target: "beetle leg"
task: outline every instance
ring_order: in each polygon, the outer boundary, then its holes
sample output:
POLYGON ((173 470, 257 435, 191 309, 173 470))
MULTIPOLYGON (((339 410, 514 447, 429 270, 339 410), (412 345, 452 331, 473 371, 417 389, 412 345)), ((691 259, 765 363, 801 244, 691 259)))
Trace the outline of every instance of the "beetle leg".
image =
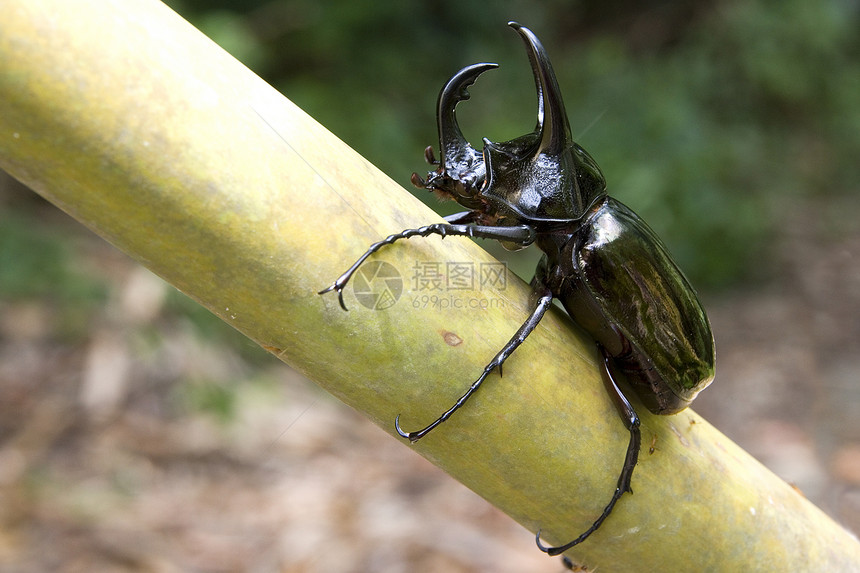
POLYGON ((625 492, 633 493, 630 485, 633 471, 637 463, 641 444, 640 421, 632 405, 623 392, 612 374, 612 359, 601 345, 600 349, 603 357, 603 366, 602 373, 606 388, 614 402, 619 415, 626 428, 630 433, 630 438, 624 464, 618 482, 617 488, 620 492, 618 497, 625 492))
POLYGON ((602 513, 589 529, 569 543, 555 547, 548 547, 543 545, 540 540, 540 530, 536 536, 536 542, 540 550, 552 556, 559 555, 588 538, 593 532, 597 530, 611 513, 616 503, 625 492, 632 493, 631 480, 633 471, 638 461, 641 441, 640 430, 640 421, 632 405, 621 390, 611 371, 612 367, 611 358, 604 348, 600 346, 603 362, 602 374, 606 388, 615 405, 621 418, 630 434, 630 438, 623 467, 619 476, 616 489, 602 513))
POLYGON ((534 293, 537 298, 533 312, 525 322, 508 342, 496 355, 486 367, 481 375, 457 401, 454 405, 432 423, 419 431, 411 432, 404 432, 399 425, 399 414, 395 420, 395 426, 398 434, 414 443, 423 437, 440 424, 445 421, 468 400, 481 385, 489 374, 498 367, 501 375, 502 364, 513 352, 528 337, 538 324, 552 303, 553 296, 549 290, 542 285, 537 285, 538 290, 534 293))
MULTIPOLYGON (((389 245, 398 240, 405 239, 415 236, 425 237, 435 234, 442 237, 451 236, 465 236, 479 238, 492 239, 514 243, 525 246, 530 244, 535 240, 536 232, 533 227, 527 225, 509 226, 490 226, 446 223, 437 223, 418 228, 401 231, 371 245, 363 255, 345 272, 328 287, 317 293, 321 295, 333 291, 337 292, 340 306, 347 311, 343 298, 342 291, 354 273, 365 260, 384 246, 389 245)), ((450 217, 454 220, 460 221, 465 219, 465 213, 460 213, 450 217)))

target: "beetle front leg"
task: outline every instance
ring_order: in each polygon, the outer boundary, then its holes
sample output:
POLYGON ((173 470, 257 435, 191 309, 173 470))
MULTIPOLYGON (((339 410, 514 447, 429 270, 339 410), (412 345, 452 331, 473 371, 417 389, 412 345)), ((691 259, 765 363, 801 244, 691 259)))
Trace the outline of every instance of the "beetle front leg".
POLYGON ((533 294, 536 299, 535 308, 530 316, 509 341, 496 355, 486 367, 481 375, 457 401, 454 405, 428 426, 418 431, 410 432, 403 431, 399 424, 399 414, 395 420, 395 427, 399 435, 414 443, 423 437, 440 424, 445 421, 467 401, 478 389, 487 377, 494 369, 498 368, 501 376, 503 363, 513 352, 531 333, 536 327, 552 303, 553 295, 545 286, 536 283, 536 289, 533 294))
POLYGON ((371 245, 363 255, 345 272, 328 287, 317 293, 321 295, 333 291, 337 292, 340 306, 347 311, 343 298, 342 291, 355 272, 366 259, 386 245, 390 245, 399 240, 416 236, 425 237, 435 234, 442 237, 451 236, 465 236, 477 238, 493 239, 514 243, 525 246, 530 244, 535 240, 536 232, 532 227, 527 225, 509 226, 490 226, 463 224, 458 222, 469 220, 468 211, 450 216, 450 219, 459 223, 437 223, 414 229, 407 229, 398 233, 390 235, 384 239, 371 245))
POLYGON ((631 482, 633 472, 638 460, 641 442, 640 428, 640 420, 632 405, 621 390, 611 371, 611 358, 601 345, 600 349, 603 359, 602 376, 606 387, 622 420, 630 434, 630 438, 623 466, 618 480, 616 489, 602 513, 589 529, 569 543, 555 547, 548 547, 543 545, 540 540, 540 530, 536 536, 536 542, 540 550, 552 556, 558 555, 586 540, 593 532, 597 530, 611 513, 616 503, 625 492, 632 493, 631 482))

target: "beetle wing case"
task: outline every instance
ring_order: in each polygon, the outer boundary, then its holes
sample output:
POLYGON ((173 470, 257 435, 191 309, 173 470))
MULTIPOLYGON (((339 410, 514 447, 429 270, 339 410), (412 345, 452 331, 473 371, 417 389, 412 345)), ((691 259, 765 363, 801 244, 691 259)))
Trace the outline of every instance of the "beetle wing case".
MULTIPOLYGON (((603 315, 604 323, 612 325, 616 335, 621 335, 627 343, 619 355, 613 357, 622 371, 633 375, 627 376, 649 410, 658 414, 670 414, 684 409, 714 379, 715 349, 709 321, 695 292, 658 237, 638 215, 617 200, 607 197, 583 226, 575 251, 564 254, 573 258, 578 277, 579 288, 586 288, 603 315)), ((564 292, 560 298, 575 319, 576 308, 568 308, 564 292)), ((618 347, 617 339, 605 345, 618 347)))

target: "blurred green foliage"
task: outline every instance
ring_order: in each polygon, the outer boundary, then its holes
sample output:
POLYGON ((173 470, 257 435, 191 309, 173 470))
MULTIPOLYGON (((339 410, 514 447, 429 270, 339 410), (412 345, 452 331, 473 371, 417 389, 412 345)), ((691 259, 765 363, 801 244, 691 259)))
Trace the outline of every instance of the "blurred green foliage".
POLYGON ((76 339, 89 330, 92 311, 103 304, 107 297, 105 285, 85 270, 75 266, 71 248, 49 223, 35 219, 26 209, 3 209, 0 203, 0 313, 5 312, 5 303, 16 303, 39 298, 50 310, 54 327, 53 334, 66 339, 76 339))
POLYGON ((174 388, 176 394, 174 402, 182 406, 186 412, 204 413, 221 423, 228 423, 234 420, 237 406, 237 393, 239 388, 235 384, 208 380, 192 380, 185 384, 179 385, 174 388))
POLYGON ((857 157, 860 150, 860 5, 856 0, 658 1, 497 2, 436 0, 422 3, 382 0, 376 2, 289 0, 175 0, 168 3, 344 140, 406 187, 411 171, 424 171, 422 148, 436 141, 434 109, 438 89, 455 70, 478 61, 498 61, 503 69, 484 76, 472 90, 473 99, 460 107, 460 118, 471 141, 509 139, 533 129, 536 106, 528 63, 518 38, 503 25, 512 18, 534 29, 549 50, 564 93, 574 134, 603 168, 612 194, 634 208, 662 236, 694 283, 704 288, 727 286, 754 271, 769 272, 765 254, 785 217, 805 199, 852 193, 860 179, 857 157))
POLYGON ((67 246, 61 242, 37 221, 32 220, 29 214, 23 213, 13 217, 10 213, 0 213, 0 292, 6 299, 20 299, 28 297, 56 297, 68 302, 100 302, 103 294, 97 282, 93 281, 85 272, 71 265, 67 246))

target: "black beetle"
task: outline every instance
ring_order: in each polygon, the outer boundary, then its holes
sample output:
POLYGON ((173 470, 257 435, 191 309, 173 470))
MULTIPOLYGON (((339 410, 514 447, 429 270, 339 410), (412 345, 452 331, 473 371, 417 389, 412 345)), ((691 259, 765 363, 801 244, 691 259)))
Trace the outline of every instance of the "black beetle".
POLYGON ((639 417, 616 381, 620 372, 651 413, 666 415, 682 411, 714 377, 715 351, 709 321, 694 291, 656 234, 630 209, 606 194, 604 177, 592 157, 572 140, 570 127, 555 74, 542 44, 531 30, 512 22, 508 23, 524 40, 534 75, 539 101, 537 127, 532 133, 501 143, 485 140, 482 152, 468 144, 457 123, 455 105, 470 97, 467 89, 481 73, 498 66, 486 62, 466 67, 453 76, 442 89, 436 104, 441 158, 437 161, 430 146, 424 151, 427 162, 439 166, 425 180, 413 173, 412 184, 458 202, 469 210, 446 218, 447 223, 405 230, 372 245, 343 275, 319 294, 335 290, 344 309, 342 290, 358 267, 383 246, 411 236, 456 235, 500 240, 510 250, 536 244, 544 253, 531 284, 535 301, 534 311, 461 398, 434 422, 417 432, 404 432, 396 418, 395 427, 401 436, 415 442, 452 415, 478 389, 489 373, 498 368, 535 328, 556 297, 572 318, 595 339, 603 358, 602 373, 606 386, 631 437, 614 494, 597 520, 575 540, 557 547, 545 547, 536 535, 540 550, 555 556, 582 542, 600 526, 629 486, 640 448, 639 417))

